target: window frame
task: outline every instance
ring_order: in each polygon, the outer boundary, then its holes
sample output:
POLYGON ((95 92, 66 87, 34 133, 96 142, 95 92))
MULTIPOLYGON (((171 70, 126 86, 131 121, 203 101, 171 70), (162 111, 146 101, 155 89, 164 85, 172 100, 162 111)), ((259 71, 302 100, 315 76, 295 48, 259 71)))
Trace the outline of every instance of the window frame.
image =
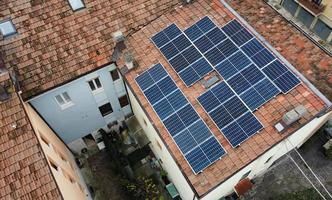
POLYGON ((114 111, 112 106, 110 102, 106 103, 102 105, 98 106, 99 112, 100 110, 100 114, 103 116, 101 117, 105 117, 113 113, 114 111), (109 103, 111 109, 112 110, 104 113, 102 113, 101 108, 102 107, 108 105, 109 103))
POLYGON ((116 67, 115 69, 111 70, 110 73, 111 77, 113 82, 117 81, 121 79, 119 72, 116 67), (113 74, 115 71, 117 75, 116 74, 117 78, 115 79, 114 80, 113 74))
POLYGON ((103 86, 100 80, 100 79, 99 75, 98 77, 93 78, 87 81, 89 87, 91 91, 94 95, 104 90, 103 87, 103 86), (98 85, 96 81, 98 78, 98 81, 100 85, 100 87, 98 87, 98 85), (91 82, 95 89, 92 88, 90 82, 91 82))
POLYGON ((61 92, 60 94, 55 95, 55 97, 54 97, 56 101, 61 108, 63 110, 74 105, 74 104, 71 97, 70 96, 67 91, 63 91, 65 92, 61 92), (62 105, 59 101, 57 97, 59 96, 64 103, 62 105), (64 93, 65 94, 69 97, 70 101, 67 101, 69 100, 65 97, 64 93))
POLYGON ((11 18, 7 19, 5 19, 1 21, 0 20, 0 25, 5 23, 9 22, 14 30, 15 31, 8 34, 4 35, 2 31, 1 30, 0 28, 0 32, 4 39, 8 38, 17 34, 18 34, 18 32, 11 18))
POLYGON ((86 4, 85 4, 84 0, 73 0, 76 1, 81 1, 81 2, 83 6, 83 7, 78 8, 74 9, 71 3, 71 0, 67 0, 69 5, 70 6, 72 11, 75 12, 82 10, 86 8, 86 4))

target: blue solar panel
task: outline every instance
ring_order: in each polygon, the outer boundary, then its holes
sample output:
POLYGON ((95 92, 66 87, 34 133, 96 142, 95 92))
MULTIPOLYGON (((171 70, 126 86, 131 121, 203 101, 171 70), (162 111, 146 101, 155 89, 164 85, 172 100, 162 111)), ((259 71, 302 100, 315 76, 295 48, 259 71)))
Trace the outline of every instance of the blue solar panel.
POLYGON ((263 69, 263 71, 271 80, 275 80, 276 79, 289 70, 278 60, 276 60, 270 64, 263 69))
POLYGON ((188 37, 191 41, 194 41, 200 37, 204 34, 198 27, 195 23, 194 25, 193 25, 184 31, 184 32, 188 37))
POLYGON ((235 67, 230 61, 226 60, 216 66, 215 68, 218 73, 226 80, 228 79, 237 73, 238 71, 235 67))
POLYGON ((191 44, 191 43, 184 34, 181 34, 181 35, 174 39, 172 42, 179 51, 182 51, 192 45, 191 44))
POLYGON ((265 48, 258 40, 254 38, 255 39, 253 39, 241 47, 242 50, 250 57, 254 56, 254 55, 260 51, 265 48))
POLYGON ((181 92, 180 90, 176 90, 176 91, 168 95, 167 98, 170 103, 175 110, 178 110, 179 109, 188 103, 188 102, 185 97, 181 92))
POLYGON ((154 104, 163 98, 164 96, 161 91, 158 87, 157 85, 153 85, 153 86, 144 91, 144 93, 147 98, 152 105, 154 104))
POLYGON ((196 148, 192 150, 192 151, 185 155, 186 158, 190 164, 192 169, 196 174, 200 172, 209 165, 212 163, 208 160, 208 159, 204 153, 201 149, 200 147, 196 147, 196 148))
POLYGON ((213 48, 204 54, 204 55, 207 59, 212 65, 213 66, 217 65, 218 64, 225 59, 225 55, 224 57, 222 53, 221 53, 217 47, 215 47, 213 48))
POLYGON ((259 52, 256 54, 251 58, 254 63, 260 68, 262 68, 268 64, 276 58, 266 49, 263 49, 263 50, 259 52))
POLYGON ((186 126, 190 126, 191 124, 199 119, 199 117, 195 110, 194 109, 189 103, 188 105, 182 108, 178 111, 177 112, 177 113, 181 120, 186 126))
POLYGON ((265 103, 265 101, 263 97, 261 96, 260 95, 254 88, 251 88, 249 89, 240 95, 240 97, 250 109, 250 110, 254 111, 255 110, 265 103))
POLYGON ((198 97, 198 100, 203 107, 206 111, 207 112, 209 112, 215 108, 219 105, 220 105, 220 103, 213 93, 210 91, 207 92, 198 97))
POLYGON ((234 96, 235 96, 235 94, 225 82, 222 82, 212 88, 211 90, 213 93, 217 98, 220 102, 220 103, 224 103, 227 100, 234 96))
POLYGON ((206 34, 206 35, 211 42, 216 45, 220 43, 222 41, 226 39, 226 35, 217 27, 215 28, 206 34))
POLYGON ((300 83, 300 80, 290 71, 283 65, 280 61, 276 60, 264 68, 263 67, 263 72, 272 80, 283 93, 287 93, 288 92, 300 83))
POLYGON ((207 156, 211 163, 212 162, 213 162, 219 159, 220 159, 221 156, 225 154, 225 151, 223 149, 219 148, 218 149, 219 142, 215 139, 217 138, 211 137, 206 141, 200 145, 200 146, 203 151, 207 156))
MULTIPOLYGON (((154 65, 156 66, 148 70, 149 73, 154 81, 156 82, 162 79, 167 76, 167 73, 161 64, 156 64, 158 65, 154 65)), ((153 84, 154 83, 150 82, 149 85, 153 84)), ((143 76, 143 78, 147 78, 145 77, 143 76)))
POLYGON ((280 93, 279 89, 274 86, 269 80, 265 78, 261 82, 257 83, 254 87, 263 98, 267 101, 274 97, 278 94, 280 93))
POLYGON ((223 105, 221 105, 209 113, 210 116, 217 126, 221 129, 226 126, 233 121, 233 119, 231 115, 229 113, 225 108, 223 105))
POLYGON ((240 46, 244 44, 249 41, 249 40, 253 38, 253 37, 246 29, 242 29, 242 30, 233 35, 231 38, 238 46, 240 46))
POLYGON ((187 67, 187 68, 180 72, 179 75, 183 81, 184 81, 187 86, 189 86, 193 84, 199 80, 200 78, 200 77, 192 67, 187 67))
POLYGON ((137 82, 140 86, 143 91, 147 89, 149 87, 154 84, 154 82, 151 76, 147 70, 146 72, 145 72, 138 77, 136 79, 137 82))
POLYGON ((197 146, 197 144, 195 140, 188 130, 185 130, 175 136, 174 139, 178 146, 184 154, 185 154, 197 146))
POLYGON ((161 64, 156 64, 156 65, 140 75, 136 79, 137 84, 138 84, 153 108, 171 136, 172 136, 177 145, 195 173, 199 173, 226 153, 223 148, 197 113, 193 107, 188 101, 179 89, 161 64), (200 158, 197 161, 196 158, 200 158))
POLYGON ((189 130, 191 134, 198 143, 200 143, 204 141, 208 138, 211 137, 211 133, 207 126, 205 124, 202 120, 198 120, 198 121, 191 125, 188 129, 189 130))
POLYGON ((196 24, 200 29, 201 30, 205 33, 212 29, 216 26, 208 17, 205 17, 203 18, 196 23, 196 24))
POLYGON ((163 122, 169 133, 173 136, 174 136, 180 132, 185 129, 185 125, 182 122, 177 114, 176 113, 170 116, 165 120, 163 122))
POLYGON ((182 54, 178 54, 177 56, 170 60, 169 61, 169 62, 173 68, 177 73, 186 68, 189 64, 183 56, 182 54))
POLYGON ((248 111, 248 109, 236 95, 229 100, 224 103, 224 106, 230 115, 235 119, 242 115, 243 114, 248 111))
POLYGON ((233 20, 230 22, 222 28, 225 33, 229 36, 231 36, 238 32, 239 31, 243 29, 242 25, 236 20, 233 20))
POLYGON ((163 46, 160 50, 167 59, 170 59, 178 54, 179 52, 175 46, 174 47, 173 42, 172 44, 171 42, 163 46))
POLYGON ((227 39, 225 40, 218 45, 217 47, 225 57, 229 57, 230 56, 237 51, 238 51, 238 47, 236 47, 236 46, 231 40, 227 39))
POLYGON ((177 89, 177 87, 172 79, 168 76, 164 78, 157 83, 158 86, 161 91, 164 95, 165 96, 166 96, 172 92, 177 89))
POLYGON ((204 53, 213 47, 215 45, 205 36, 203 36, 194 42, 195 46, 199 49, 201 53, 204 53))
POLYGON ((170 41, 169 39, 164 32, 159 32, 159 33, 152 37, 152 39, 156 46, 159 48, 161 47, 170 41))
POLYGON ((264 74, 253 64, 243 70, 242 72, 241 70, 241 73, 248 82, 252 85, 256 84, 256 83, 265 78, 264 74))
POLYGON ((153 106, 156 112, 159 116, 162 121, 164 119, 174 112, 174 110, 170 104, 167 100, 168 99, 163 99, 157 103, 153 106))
POLYGON ((201 58, 201 59, 191 65, 191 66, 200 77, 202 77, 213 70, 213 67, 209 64, 205 58, 201 58))
POLYGON ((231 63, 236 67, 236 69, 240 71, 246 67, 250 64, 251 64, 251 62, 247 57, 245 54, 240 51, 237 52, 230 57, 228 58, 231 63))
POLYGON ((224 134, 226 138, 230 143, 233 146, 231 147, 236 147, 248 138, 244 131, 241 128, 235 121, 229 125, 223 129, 222 128, 222 133, 224 134))
POLYGON ((202 53, 201 55, 198 50, 193 46, 190 47, 182 52, 182 54, 189 64, 191 64, 197 60, 202 57, 202 53))
POLYGON ((274 82, 280 89, 283 93, 286 93, 293 89, 293 88, 299 84, 300 84, 300 80, 291 72, 289 71, 287 72, 275 80, 274 81, 274 82))
POLYGON ((250 84, 242 75, 243 74, 237 74, 231 78, 227 81, 228 83, 234 91, 238 94, 240 94, 252 86, 250 84))
POLYGON ((248 137, 249 137, 256 133, 262 129, 263 129, 263 127, 262 125, 251 112, 249 112, 245 114, 238 119, 237 122, 244 131, 248 137))
POLYGON ((167 37, 171 40, 178 36, 182 33, 180 29, 174 24, 172 24, 169 26, 163 31, 167 37))

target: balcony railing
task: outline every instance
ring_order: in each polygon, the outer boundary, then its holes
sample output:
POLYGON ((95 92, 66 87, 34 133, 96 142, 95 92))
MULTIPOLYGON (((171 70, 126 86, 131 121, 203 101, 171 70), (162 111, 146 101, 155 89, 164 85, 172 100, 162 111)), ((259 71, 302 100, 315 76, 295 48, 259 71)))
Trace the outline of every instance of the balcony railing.
POLYGON ((317 15, 321 14, 324 10, 325 9, 325 5, 321 4, 322 1, 320 0, 298 0, 298 1, 301 5, 305 7, 317 16, 317 15))

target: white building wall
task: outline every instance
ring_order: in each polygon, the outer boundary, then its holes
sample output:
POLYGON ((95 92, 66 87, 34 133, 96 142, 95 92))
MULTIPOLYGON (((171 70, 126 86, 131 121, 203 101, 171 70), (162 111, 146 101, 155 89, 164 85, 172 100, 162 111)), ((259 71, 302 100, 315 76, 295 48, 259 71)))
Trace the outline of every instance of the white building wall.
POLYGON ((251 179, 263 174, 273 163, 276 160, 284 155, 289 151, 295 147, 299 147, 313 135, 332 115, 332 112, 331 112, 319 118, 316 118, 294 133, 286 139, 275 146, 269 150, 253 162, 241 170, 226 181, 201 199, 208 200, 213 200, 218 199, 223 196, 225 196, 233 192, 233 188, 240 180, 244 174, 251 170, 251 171, 248 177, 251 179), (271 157, 268 163, 264 163, 271 157))
POLYGON ((128 87, 128 95, 131 102, 132 110, 142 128, 151 142, 150 147, 154 153, 158 158, 162 160, 162 167, 168 172, 168 176, 172 183, 174 184, 183 200, 192 200, 194 197, 194 193, 186 180, 182 174, 179 168, 169 152, 153 126, 146 115, 135 97, 128 87))

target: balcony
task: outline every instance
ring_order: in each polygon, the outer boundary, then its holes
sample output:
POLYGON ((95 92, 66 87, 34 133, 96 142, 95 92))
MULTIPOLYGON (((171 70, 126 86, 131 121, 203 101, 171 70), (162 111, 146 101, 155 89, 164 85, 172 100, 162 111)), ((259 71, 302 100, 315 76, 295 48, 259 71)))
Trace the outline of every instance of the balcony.
POLYGON ((325 7, 325 5, 321 4, 321 1, 315 0, 298 0, 299 4, 300 4, 304 7, 310 11, 316 16, 320 14, 324 11, 325 7))

